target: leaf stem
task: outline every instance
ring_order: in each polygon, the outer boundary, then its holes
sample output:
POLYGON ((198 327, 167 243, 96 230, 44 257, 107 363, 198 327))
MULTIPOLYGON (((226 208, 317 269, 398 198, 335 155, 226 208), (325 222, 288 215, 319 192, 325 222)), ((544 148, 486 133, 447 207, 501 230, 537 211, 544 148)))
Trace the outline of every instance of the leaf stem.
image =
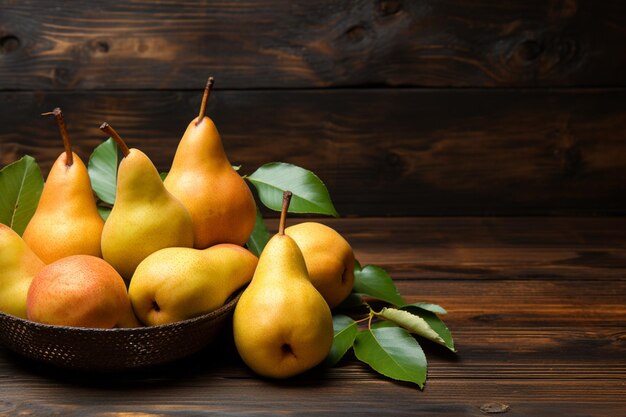
POLYGON ((207 81, 202 99, 198 117, 196 121, 196 126, 201 123, 205 116, 207 102, 214 83, 214 79, 211 75, 207 81))
POLYGON ((292 195, 293 194, 289 191, 284 191, 283 196, 283 200, 280 220, 278 234, 280 235, 284 235, 286 219, 289 206, 292 195))
POLYGON ((62 111, 58 106, 53 111, 49 112, 42 113, 41 116, 54 115, 56 119, 60 134, 62 138, 65 150, 66 156, 66 166, 73 166, 73 156, 71 144, 64 119, 62 111))
POLYGON ((105 121, 100 127, 101 130, 113 138, 113 139, 118 145, 124 157, 128 155, 130 151, 128 147, 124 141, 118 133, 105 121))

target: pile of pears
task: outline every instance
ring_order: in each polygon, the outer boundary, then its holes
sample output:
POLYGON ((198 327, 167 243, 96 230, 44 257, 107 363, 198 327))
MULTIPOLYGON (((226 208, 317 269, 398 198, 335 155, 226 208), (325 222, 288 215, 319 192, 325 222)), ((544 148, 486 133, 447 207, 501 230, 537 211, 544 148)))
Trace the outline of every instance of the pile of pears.
POLYGON ((228 160, 215 124, 204 112, 214 79, 209 77, 202 100, 199 115, 190 122, 177 148, 170 172, 164 181, 147 155, 138 149, 130 148, 110 124, 104 123, 99 128, 116 142, 123 156, 118 169, 115 203, 105 223, 98 212, 87 169, 77 154, 73 152, 61 109, 43 114, 55 116, 65 148, 51 168, 35 213, 21 236, 5 225, 0 224, 0 312, 42 323, 74 327, 101 328, 152 326, 186 320, 218 309, 243 287, 233 315, 233 333, 236 347, 243 361, 255 372, 266 377, 283 378, 301 373, 319 364, 330 353, 333 337, 332 310, 351 293, 354 280, 354 254, 348 242, 336 231, 320 223, 306 222, 285 228, 291 193, 285 191, 278 232, 269 241, 259 258, 244 247, 255 225, 257 208, 250 189, 228 160))

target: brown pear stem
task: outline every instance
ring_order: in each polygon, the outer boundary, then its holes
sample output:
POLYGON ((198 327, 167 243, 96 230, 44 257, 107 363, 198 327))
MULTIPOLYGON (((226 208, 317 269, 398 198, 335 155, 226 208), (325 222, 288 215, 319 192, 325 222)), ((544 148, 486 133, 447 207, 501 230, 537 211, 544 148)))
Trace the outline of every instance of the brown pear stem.
POLYGON ((119 147, 124 157, 128 155, 130 151, 128 147, 124 141, 116 131, 105 121, 100 127, 102 131, 112 137, 119 147))
POLYGON ((290 203, 290 201, 292 196, 292 192, 288 191, 284 191, 283 196, 283 200, 280 220, 278 234, 280 235, 284 235, 287 214, 290 203))
POLYGON ((65 150, 66 156, 66 166, 70 166, 73 165, 73 156, 71 144, 64 119, 62 111, 59 107, 50 112, 46 112, 41 114, 43 116, 54 115, 56 119, 60 134, 62 138, 65 150))
POLYGON ((201 103, 199 114, 197 119, 196 124, 197 125, 202 121, 205 115, 207 102, 214 83, 214 79, 212 76, 208 78, 204 91, 203 97, 201 103))

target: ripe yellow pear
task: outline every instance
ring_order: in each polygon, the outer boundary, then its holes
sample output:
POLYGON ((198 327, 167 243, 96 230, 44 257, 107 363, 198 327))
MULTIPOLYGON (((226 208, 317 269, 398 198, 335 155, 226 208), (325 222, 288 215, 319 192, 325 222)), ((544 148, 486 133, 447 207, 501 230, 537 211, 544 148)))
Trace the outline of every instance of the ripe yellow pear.
POLYGON ((46 324, 93 328, 111 328, 127 322, 128 317, 132 315, 132 310, 124 281, 114 268, 101 258, 87 255, 74 255, 51 263, 39 271, 32 281, 27 297, 27 313, 30 320, 46 324))
POLYGON ((0 311, 22 318, 27 318, 26 305, 26 300, 29 287, 33 278, 45 265, 16 232, 4 224, 0 224, 0 311))
POLYGON ((67 256, 79 254, 85 254, 101 257, 100 239, 104 223, 97 209, 87 169, 81 159, 72 151, 61 110, 57 107, 51 114, 55 114, 65 146, 65 152, 59 156, 52 167, 45 183, 43 191, 35 213, 28 224, 23 234, 23 238, 30 247, 46 264, 67 256))
POLYGON ((351 293, 354 282, 354 273, 355 257, 352 249, 348 242, 335 230, 323 224, 315 222, 307 222, 288 227, 284 232, 295 240, 304 257, 311 282, 326 300, 331 309, 338 305, 351 293))
POLYGON ((139 264, 130 282, 129 293, 134 310, 140 320, 147 325, 156 325, 180 321, 211 312, 224 305, 230 295, 250 281, 254 273, 258 260, 256 256, 241 246, 230 244, 219 244, 202 250, 189 248, 164 248, 150 255, 139 264))
POLYGON ((127 282, 130 279, 139 263, 153 252, 166 247, 191 247, 193 243, 193 229, 191 217, 183 205, 166 190, 155 167, 147 156, 138 149, 129 149, 112 127, 105 123, 100 127, 117 142, 124 156, 119 165, 116 198, 113 208, 104 226, 101 243, 103 258, 113 266, 127 282))
POLYGON ((256 207, 252 193, 243 179, 232 167, 224 150, 221 138, 213 121, 205 115, 206 102, 214 80, 209 78, 203 98, 199 116, 190 122, 177 148, 171 169, 164 182, 165 186, 188 210, 193 220, 194 230, 194 247, 201 249, 220 243, 245 244, 254 226, 256 217, 256 207))
POLYGON ((310 282, 302 253, 293 239, 283 233, 290 192, 285 195, 278 234, 272 237, 262 252, 253 278, 250 284, 244 291, 235 309, 233 320, 233 331, 236 347, 243 361, 254 371, 260 375, 275 378, 286 378, 303 372, 315 366, 325 359, 331 349, 333 338, 333 326, 331 312, 325 300, 310 282))

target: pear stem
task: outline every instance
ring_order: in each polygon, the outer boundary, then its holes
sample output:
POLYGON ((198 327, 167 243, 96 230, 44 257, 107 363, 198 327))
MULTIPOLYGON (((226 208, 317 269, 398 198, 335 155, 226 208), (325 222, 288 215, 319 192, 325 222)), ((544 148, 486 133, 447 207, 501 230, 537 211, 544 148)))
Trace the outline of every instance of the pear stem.
POLYGON ((50 112, 46 112, 41 114, 43 116, 54 115, 56 119, 60 134, 62 138, 65 150, 66 156, 66 166, 70 166, 73 165, 73 156, 71 144, 64 119, 62 111, 59 107, 50 112))
POLYGON ((203 119, 205 115, 207 102, 214 83, 214 79, 212 76, 208 78, 204 91, 203 97, 201 103, 199 114, 197 119, 196 124, 197 125, 202 122, 203 119))
POLYGON ((280 220, 278 234, 280 235, 284 235, 287 214, 290 203, 290 201, 292 196, 292 192, 288 191, 284 191, 283 196, 283 200, 280 220))
POLYGON ((116 131, 105 121, 100 127, 102 131, 112 137, 119 147, 124 157, 128 155, 130 151, 128 147, 124 141, 116 131))

